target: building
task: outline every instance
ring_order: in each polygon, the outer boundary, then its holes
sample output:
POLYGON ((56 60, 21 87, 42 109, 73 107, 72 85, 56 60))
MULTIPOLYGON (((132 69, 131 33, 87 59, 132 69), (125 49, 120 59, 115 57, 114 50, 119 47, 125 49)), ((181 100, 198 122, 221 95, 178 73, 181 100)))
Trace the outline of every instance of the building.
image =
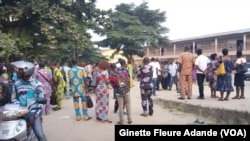
POLYGON ((118 59, 121 58, 127 61, 126 56, 125 58, 122 54, 122 51, 118 52, 120 53, 114 55, 114 57, 111 57, 112 55, 115 51, 114 49, 103 49, 102 51, 101 49, 101 54, 107 58, 108 58, 110 63, 114 63, 118 62, 118 59))
MULTIPOLYGON (((236 58, 236 51, 238 50, 242 50, 245 57, 249 62, 250 58, 250 27, 249 29, 245 29, 220 33, 213 34, 201 36, 182 39, 174 40, 167 46, 159 49, 155 49, 148 47, 144 47, 143 51, 144 49, 145 56, 158 58, 160 60, 177 59, 179 55, 179 54, 183 52, 185 46, 190 46, 191 48, 190 52, 196 53, 195 52, 196 49, 200 48, 203 50, 203 54, 208 56, 212 53, 217 53, 218 55, 222 55, 221 51, 224 47, 229 49, 229 55, 233 57, 231 58, 236 58)), ((143 58, 137 57, 134 58, 136 64, 141 64, 143 58)))

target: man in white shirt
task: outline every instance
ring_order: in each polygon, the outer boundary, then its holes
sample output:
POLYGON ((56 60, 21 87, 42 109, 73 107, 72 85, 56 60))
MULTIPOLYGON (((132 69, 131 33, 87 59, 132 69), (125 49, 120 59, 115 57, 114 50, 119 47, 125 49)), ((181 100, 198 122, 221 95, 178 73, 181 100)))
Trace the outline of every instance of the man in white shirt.
POLYGON ((151 57, 151 62, 148 64, 151 65, 153 68, 153 79, 152 77, 153 83, 153 88, 152 92, 153 96, 156 96, 156 92, 157 82, 158 76, 158 72, 160 69, 160 64, 157 62, 156 61, 154 57, 152 59, 151 57))
POLYGON ((177 67, 176 63, 173 62, 173 60, 170 60, 169 65, 169 71, 170 77, 168 85, 169 83, 169 89, 167 90, 171 91, 174 80, 175 76, 176 78, 177 72, 177 67))
POLYGON ((123 59, 119 58, 117 63, 116 64, 116 68, 121 68, 121 66, 120 61, 123 59))
POLYGON ((211 62, 207 56, 202 55, 202 49, 198 49, 196 50, 197 56, 197 58, 195 60, 195 64, 196 70, 197 80, 199 91, 199 97, 198 95, 197 99, 204 99, 204 84, 205 74, 209 63, 211 62))
POLYGON ((158 90, 159 92, 160 88, 160 84, 162 80, 162 72, 161 63, 157 57, 156 59, 157 67, 159 64, 159 67, 157 79, 156 90, 158 90))

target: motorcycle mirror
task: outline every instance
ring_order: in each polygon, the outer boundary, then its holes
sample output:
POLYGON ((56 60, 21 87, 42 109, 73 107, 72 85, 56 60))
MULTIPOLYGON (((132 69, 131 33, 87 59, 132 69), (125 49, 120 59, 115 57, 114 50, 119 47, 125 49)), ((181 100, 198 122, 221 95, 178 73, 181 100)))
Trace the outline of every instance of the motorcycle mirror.
POLYGON ((44 98, 38 98, 37 101, 37 103, 42 104, 46 104, 47 100, 44 98))

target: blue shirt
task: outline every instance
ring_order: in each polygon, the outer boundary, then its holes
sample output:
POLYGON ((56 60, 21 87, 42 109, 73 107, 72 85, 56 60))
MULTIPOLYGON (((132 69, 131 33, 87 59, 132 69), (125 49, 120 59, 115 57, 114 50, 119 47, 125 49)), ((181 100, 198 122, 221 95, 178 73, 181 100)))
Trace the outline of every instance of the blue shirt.
POLYGON ((34 103, 35 103, 38 98, 44 98, 44 94, 42 84, 39 80, 33 79, 32 77, 27 81, 26 82, 21 79, 17 79, 14 85, 15 92, 13 96, 12 95, 12 100, 20 102, 20 104, 24 105, 25 106, 29 106, 34 103))
POLYGON ((69 71, 69 82, 72 93, 74 97, 84 96, 85 95, 84 90, 85 90, 84 85, 85 87, 84 82, 84 78, 86 78, 87 74, 86 76, 86 71, 82 68, 77 66, 73 66, 69 71))

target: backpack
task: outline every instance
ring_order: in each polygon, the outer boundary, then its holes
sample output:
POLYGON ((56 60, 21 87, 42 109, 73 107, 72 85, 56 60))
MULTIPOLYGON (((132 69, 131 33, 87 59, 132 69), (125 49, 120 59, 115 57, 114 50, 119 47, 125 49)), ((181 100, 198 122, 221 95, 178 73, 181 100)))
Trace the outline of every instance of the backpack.
POLYGON ((129 75, 127 71, 127 70, 120 69, 119 71, 118 69, 117 80, 117 93, 121 95, 127 94, 130 90, 129 79, 129 75))
POLYGON ((130 90, 128 81, 125 79, 125 77, 120 74, 118 74, 117 79, 117 93, 121 95, 127 94, 130 90))

